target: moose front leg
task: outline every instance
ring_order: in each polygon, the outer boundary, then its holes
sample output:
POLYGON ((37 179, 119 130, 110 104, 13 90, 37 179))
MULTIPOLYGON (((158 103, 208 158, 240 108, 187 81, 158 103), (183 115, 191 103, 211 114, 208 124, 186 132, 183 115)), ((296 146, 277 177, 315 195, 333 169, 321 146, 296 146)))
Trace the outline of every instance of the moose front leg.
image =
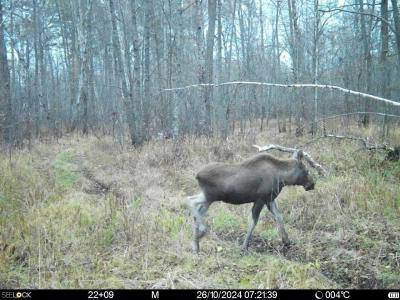
POLYGON ((254 203, 252 210, 252 213, 249 221, 249 225, 247 233, 242 247, 242 251, 245 252, 247 251, 250 239, 255 227, 257 224, 259 217, 261 211, 264 205, 264 201, 259 200, 254 203))
POLYGON ((268 208, 274 216, 275 219, 278 226, 279 232, 281 237, 284 244, 285 245, 289 245, 290 243, 290 241, 286 232, 284 228, 284 225, 282 216, 277 207, 275 201, 272 201, 267 204, 267 206, 268 208))

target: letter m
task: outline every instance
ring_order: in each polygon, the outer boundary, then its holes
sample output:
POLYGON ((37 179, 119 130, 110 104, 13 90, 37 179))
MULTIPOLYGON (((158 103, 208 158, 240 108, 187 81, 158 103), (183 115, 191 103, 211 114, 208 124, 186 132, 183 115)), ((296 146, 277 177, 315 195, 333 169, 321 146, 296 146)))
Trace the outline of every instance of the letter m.
POLYGON ((154 299, 159 299, 159 291, 152 291, 151 294, 151 298, 154 299))

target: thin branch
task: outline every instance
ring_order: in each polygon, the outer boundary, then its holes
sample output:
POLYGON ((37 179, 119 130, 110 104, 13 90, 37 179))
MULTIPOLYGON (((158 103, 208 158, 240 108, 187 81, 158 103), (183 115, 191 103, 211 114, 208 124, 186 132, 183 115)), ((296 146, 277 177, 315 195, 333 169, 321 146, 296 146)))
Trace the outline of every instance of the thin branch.
POLYGON ((195 84, 181 87, 171 88, 161 90, 161 92, 166 91, 164 92, 182 90, 191 88, 196 87, 206 87, 211 86, 215 87, 240 84, 249 85, 270 86, 290 88, 322 88, 332 90, 336 90, 345 93, 355 95, 360 97, 374 100, 384 102, 391 105, 396 106, 400 106, 400 103, 392 100, 360 92, 348 89, 343 88, 338 86, 329 85, 313 84, 281 84, 261 82, 236 81, 235 81, 230 82, 226 82, 218 84, 205 83, 203 84, 195 84))
POLYGON ((334 119, 340 117, 354 115, 360 115, 369 114, 383 116, 398 118, 400 118, 400 116, 398 115, 388 114, 376 112, 350 112, 352 113, 348 113, 342 114, 334 115, 323 118, 318 119, 316 122, 320 122, 325 120, 334 119))
POLYGON ((322 137, 329 138, 344 139, 360 141, 364 143, 365 146, 367 144, 367 140, 363 138, 359 137, 350 136, 336 135, 328 134, 326 134, 322 137))
POLYGON ((369 13, 364 12, 354 11, 338 8, 333 8, 335 9, 323 10, 318 10, 321 12, 328 13, 340 11, 338 12, 344 12, 354 14, 364 15, 376 18, 386 24, 387 24, 393 33, 396 33, 396 31, 394 27, 393 28, 389 21, 377 15, 369 13))
MULTIPOLYGON (((270 150, 275 149, 284 152, 293 153, 299 150, 295 148, 286 147, 279 145, 269 144, 271 145, 264 146, 262 147, 257 145, 253 145, 253 147, 257 148, 259 152, 269 151, 270 150)), ((323 167, 312 158, 311 155, 306 152, 303 151, 304 158, 305 158, 307 162, 311 165, 311 167, 315 168, 321 176, 326 176, 327 172, 323 167)))
MULTIPOLYGON (((382 116, 398 118, 400 118, 400 116, 398 115, 388 114, 376 112, 363 112, 359 111, 361 112, 354 112, 342 114, 334 115, 323 118, 321 118, 315 121, 317 123, 319 123, 328 120, 346 116, 357 115, 363 115, 368 114, 382 116)), ((306 128, 307 124, 301 124, 303 125, 299 126, 299 130, 300 129, 306 128)), ((321 137, 317 137, 316 139, 322 138, 324 136, 319 136, 321 137)), ((311 142, 307 142, 305 145, 309 144, 311 142)), ((311 141, 312 142, 315 140, 311 141)))

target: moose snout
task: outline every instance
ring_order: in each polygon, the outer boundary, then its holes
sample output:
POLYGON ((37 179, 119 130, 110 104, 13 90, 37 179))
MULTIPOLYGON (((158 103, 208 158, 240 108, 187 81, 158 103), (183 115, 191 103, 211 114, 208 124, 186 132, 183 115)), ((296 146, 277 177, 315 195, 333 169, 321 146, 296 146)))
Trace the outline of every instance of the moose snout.
POLYGON ((315 184, 316 183, 312 182, 310 183, 304 187, 306 191, 314 190, 315 184))

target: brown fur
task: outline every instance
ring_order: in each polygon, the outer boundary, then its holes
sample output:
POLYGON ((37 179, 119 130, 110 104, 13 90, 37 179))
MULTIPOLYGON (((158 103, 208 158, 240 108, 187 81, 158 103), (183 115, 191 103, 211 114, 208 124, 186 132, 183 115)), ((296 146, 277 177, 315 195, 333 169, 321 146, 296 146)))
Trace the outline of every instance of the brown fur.
POLYGON ((259 154, 238 164, 226 164, 218 163, 207 166, 198 173, 196 177, 201 188, 206 197, 208 202, 222 201, 234 204, 239 204, 251 202, 261 199, 266 203, 276 196, 284 185, 302 184, 301 179, 307 175, 301 174, 305 169, 303 164, 295 159, 279 159, 267 154, 259 154))
POLYGON ((187 201, 194 215, 195 222, 194 241, 193 247, 196 252, 199 250, 199 240, 206 233, 206 228, 202 220, 210 204, 216 201, 221 201, 233 204, 254 203, 252 214, 253 221, 250 225, 243 247, 246 250, 253 230, 258 220, 259 215, 264 205, 273 213, 278 223, 279 229, 284 243, 288 243, 288 238, 283 226, 283 221, 274 201, 282 189, 286 185, 302 185, 307 190, 313 189, 315 185, 313 181, 301 160, 303 156, 301 151, 294 153, 294 158, 290 159, 279 159, 267 154, 259 154, 240 163, 236 164, 231 164, 217 163, 209 165, 202 169, 196 176, 196 178, 203 193, 195 196, 189 197, 187 201))

